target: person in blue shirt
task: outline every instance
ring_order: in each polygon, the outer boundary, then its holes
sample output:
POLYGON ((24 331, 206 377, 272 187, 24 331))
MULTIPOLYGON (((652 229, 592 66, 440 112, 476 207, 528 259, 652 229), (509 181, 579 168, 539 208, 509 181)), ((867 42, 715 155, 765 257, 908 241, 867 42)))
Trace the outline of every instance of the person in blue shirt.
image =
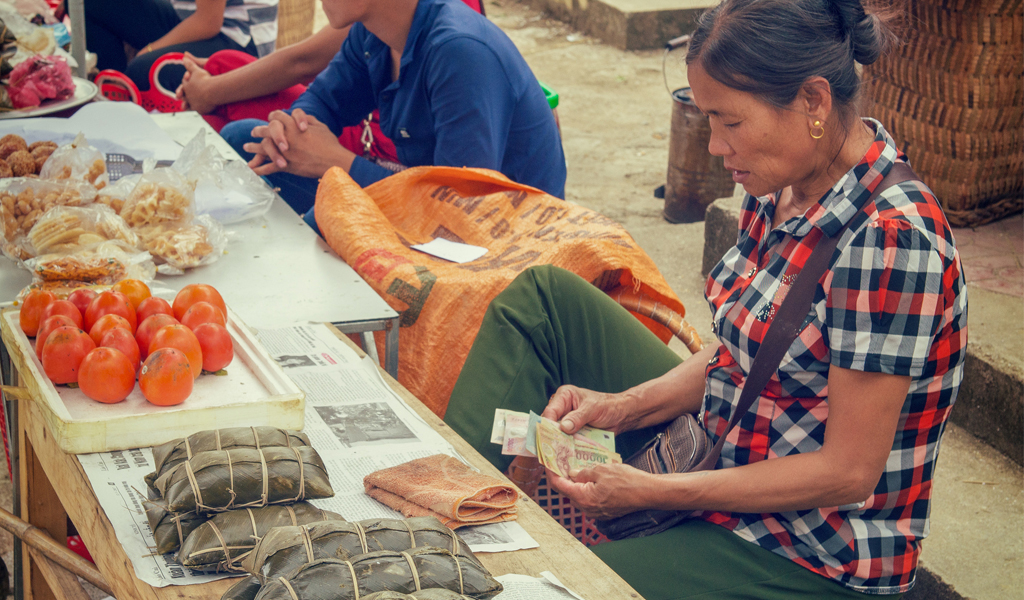
POLYGON ((332 28, 352 27, 339 53, 288 111, 274 111, 268 121, 242 120, 225 126, 221 135, 247 158, 257 174, 267 176, 286 201, 310 223, 318 180, 330 167, 342 167, 363 187, 392 175, 394 171, 343 148, 336 137, 343 127, 360 123, 372 110, 379 109, 381 130, 394 142, 399 160, 405 166, 436 165, 495 169, 517 182, 535 187, 563 199, 566 170, 559 132, 541 87, 518 50, 501 30, 459 0, 324 0, 323 7, 332 28))

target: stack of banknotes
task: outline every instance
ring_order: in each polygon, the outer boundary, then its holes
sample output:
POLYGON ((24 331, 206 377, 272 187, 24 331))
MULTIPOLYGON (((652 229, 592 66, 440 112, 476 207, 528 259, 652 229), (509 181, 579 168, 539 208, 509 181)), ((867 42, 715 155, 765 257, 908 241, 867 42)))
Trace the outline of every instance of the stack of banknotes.
POLYGON ((560 476, 568 477, 571 470, 585 468, 597 464, 622 463, 621 456, 615 452, 615 441, 613 432, 584 426, 574 436, 564 433, 557 422, 542 417, 531 411, 529 414, 501 409, 496 409, 490 441, 501 445, 503 454, 520 456, 537 457, 540 463, 560 476))

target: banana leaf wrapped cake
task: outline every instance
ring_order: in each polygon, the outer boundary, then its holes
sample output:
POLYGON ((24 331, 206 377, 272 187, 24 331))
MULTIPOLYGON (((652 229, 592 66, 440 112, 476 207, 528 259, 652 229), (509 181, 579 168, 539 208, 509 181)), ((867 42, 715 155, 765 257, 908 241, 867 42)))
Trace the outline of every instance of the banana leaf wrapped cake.
POLYGON ((221 596, 221 600, 254 600, 262 588, 262 584, 260 580, 254 576, 250 575, 241 579, 225 591, 225 593, 221 596))
POLYGON ((440 588, 429 588, 407 594, 391 591, 377 592, 361 598, 361 600, 472 600, 470 597, 448 590, 440 588))
POLYGON ((153 501, 146 501, 145 504, 148 521, 156 544, 155 553, 162 554, 176 551, 180 546, 182 540, 187 538, 191 532, 208 520, 210 516, 193 511, 185 513, 174 513, 167 510, 165 506, 153 501))
POLYGON ((358 600, 376 592, 391 591, 409 594, 423 589, 442 588, 479 600, 490 598, 502 592, 502 586, 478 562, 454 555, 447 550, 431 547, 422 547, 402 552, 380 551, 359 556, 349 561, 333 559, 321 559, 305 565, 288 577, 279 577, 266 583, 255 600, 358 600))
POLYGON ((290 505, 276 505, 258 508, 250 508, 218 513, 197 527, 187 536, 177 556, 178 562, 187 567, 203 570, 214 570, 241 571, 240 563, 263 536, 277 528, 290 528, 316 522, 345 522, 339 514, 317 508, 305 501, 290 505))
POLYGON ((308 437, 300 432, 264 426, 258 427, 237 427, 202 431, 184 438, 176 439, 153 448, 155 471, 145 477, 146 484, 155 490, 155 481, 162 475, 200 452, 241 448, 256 448, 310 446, 308 437))
POLYGON ((462 559, 480 563, 466 543, 452 530, 433 517, 419 517, 405 520, 389 519, 373 519, 356 522, 329 521, 294 527, 278 527, 260 539, 251 553, 242 561, 242 568, 265 582, 295 572, 303 565, 325 558, 349 560, 359 555, 381 550, 400 551, 427 546, 443 548, 462 559))
POLYGON ((237 448, 228 450, 200 452, 156 480, 155 485, 165 503, 165 509, 173 513, 200 512, 222 512, 226 510, 292 503, 302 500, 331 497, 334 493, 325 467, 318 453, 310 446, 299 447, 237 448))

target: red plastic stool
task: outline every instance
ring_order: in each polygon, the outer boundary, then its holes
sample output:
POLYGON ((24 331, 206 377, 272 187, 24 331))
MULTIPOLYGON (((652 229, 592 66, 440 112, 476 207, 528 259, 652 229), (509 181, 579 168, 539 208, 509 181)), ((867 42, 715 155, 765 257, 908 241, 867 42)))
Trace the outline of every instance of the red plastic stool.
POLYGON ((172 52, 163 55, 156 60, 151 67, 149 75, 150 85, 149 89, 141 92, 131 79, 121 72, 109 69, 101 71, 97 76, 95 81, 104 97, 114 101, 129 101, 139 104, 148 111, 156 111, 166 113, 179 112, 183 110, 183 103, 175 97, 175 91, 166 89, 160 82, 159 73, 165 67, 171 65, 183 65, 184 53, 172 52))

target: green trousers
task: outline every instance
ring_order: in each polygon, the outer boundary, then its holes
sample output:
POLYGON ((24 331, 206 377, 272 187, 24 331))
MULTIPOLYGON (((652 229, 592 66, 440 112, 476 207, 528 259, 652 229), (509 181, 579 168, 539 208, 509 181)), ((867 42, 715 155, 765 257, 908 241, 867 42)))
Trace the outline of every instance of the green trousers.
MULTIPOLYGON (((568 384, 605 392, 619 392, 666 373, 681 362, 681 358, 615 302, 580 277, 557 267, 545 266, 525 270, 490 305, 450 399, 444 421, 498 468, 505 471, 513 457, 501 455, 499 446, 488 443, 495 408, 541 412, 558 386, 568 384)), ((769 600, 866 598, 865 594, 857 593, 739 537, 722 527, 693 519, 658 535, 606 543, 593 547, 595 553, 648 600, 697 599, 762 599, 769 600)), ((624 433, 616 439, 618 452, 629 457, 656 432, 652 429, 624 433)))

